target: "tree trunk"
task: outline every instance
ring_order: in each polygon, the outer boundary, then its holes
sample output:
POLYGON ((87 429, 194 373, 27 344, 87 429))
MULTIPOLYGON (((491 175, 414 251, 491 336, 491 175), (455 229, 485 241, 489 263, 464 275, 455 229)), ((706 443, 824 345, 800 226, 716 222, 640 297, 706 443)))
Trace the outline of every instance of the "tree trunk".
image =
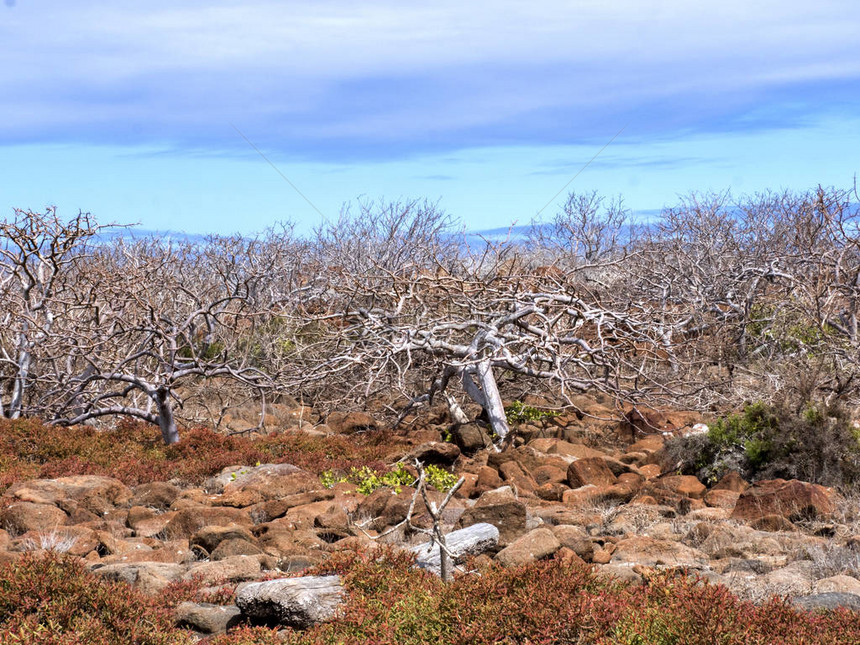
POLYGON ((502 399, 497 386, 490 361, 486 360, 477 363, 477 376, 484 395, 484 408, 486 411, 492 428, 498 437, 500 441, 504 441, 510 430, 507 421, 502 399))
POLYGON ((452 579, 452 566, 451 559, 448 554, 446 548, 445 540, 441 530, 441 528, 433 527, 437 529, 437 537, 440 547, 440 575, 443 582, 450 582, 452 579))
POLYGON ((179 436, 170 401, 170 393, 168 388, 161 387, 156 392, 155 400, 158 410, 158 419, 161 432, 164 443, 168 445, 179 442, 179 436))
POLYGON ((14 383, 9 409, 9 418, 16 419, 21 416, 23 405, 23 400, 32 359, 28 341, 26 334, 22 332, 19 337, 18 360, 17 372, 14 383))

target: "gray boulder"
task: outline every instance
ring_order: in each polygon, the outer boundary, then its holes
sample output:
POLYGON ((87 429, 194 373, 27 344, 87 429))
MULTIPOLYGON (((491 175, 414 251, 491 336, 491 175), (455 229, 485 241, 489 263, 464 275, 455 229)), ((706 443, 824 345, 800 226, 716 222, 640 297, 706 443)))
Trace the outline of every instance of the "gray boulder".
POLYGON ((236 604, 245 616, 256 622, 285 625, 300 629, 304 629, 333 618, 337 608, 342 602, 345 591, 341 584, 339 575, 329 576, 309 576, 297 578, 287 578, 248 584, 237 593, 236 604))
POLYGON ((202 634, 217 634, 226 632, 230 628, 236 626, 241 620, 241 612, 235 605, 222 606, 208 603, 183 602, 177 607, 175 612, 177 625, 183 627, 189 627, 202 634))
POLYGON ((831 610, 839 608, 845 608, 854 611, 860 612, 860 595, 851 593, 837 592, 828 592, 798 597, 794 598, 792 602, 795 608, 812 611, 813 610, 831 610))
POLYGON ((135 586, 144 593, 153 594, 159 593, 171 583, 181 578, 186 569, 183 565, 171 563, 145 562, 130 562, 128 563, 115 563, 104 565, 97 564, 91 568, 94 574, 105 579, 113 581, 121 581, 135 586))

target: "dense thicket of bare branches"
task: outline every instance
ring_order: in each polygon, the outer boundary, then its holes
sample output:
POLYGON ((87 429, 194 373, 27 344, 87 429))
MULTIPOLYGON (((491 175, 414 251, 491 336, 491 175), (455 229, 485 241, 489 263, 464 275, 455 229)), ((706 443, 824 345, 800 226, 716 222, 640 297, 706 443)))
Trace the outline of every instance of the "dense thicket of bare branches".
POLYGON ((301 240, 287 226, 256 238, 212 237, 202 242, 110 236, 86 213, 63 221, 52 208, 43 213, 16 210, 0 227, 0 415, 38 415, 55 423, 74 424, 118 414, 137 416, 160 426, 165 442, 178 441, 176 413, 203 382, 232 383, 242 395, 260 400, 285 392, 319 408, 362 407, 373 401, 397 415, 441 396, 458 420, 466 399, 480 404, 500 441, 509 434, 502 403, 511 384, 541 384, 561 406, 576 392, 600 390, 620 401, 669 403, 688 407, 733 406, 744 400, 781 397, 856 399, 860 364, 860 236, 856 192, 820 188, 806 193, 767 193, 734 200, 728 193, 689 195, 654 221, 632 226, 620 200, 607 201, 596 194, 570 194, 550 223, 535 222, 525 240, 467 245, 454 220, 430 201, 362 202, 301 240))

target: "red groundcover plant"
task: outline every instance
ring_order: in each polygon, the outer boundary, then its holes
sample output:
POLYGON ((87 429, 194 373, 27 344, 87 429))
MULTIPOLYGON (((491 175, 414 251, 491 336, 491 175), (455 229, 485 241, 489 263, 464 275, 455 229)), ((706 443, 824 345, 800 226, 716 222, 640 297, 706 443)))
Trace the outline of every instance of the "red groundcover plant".
POLYGON ((768 645, 860 644, 860 618, 847 610, 817 614, 793 610, 784 600, 776 599, 759 606, 737 599, 726 590, 680 574, 656 574, 644 586, 631 586, 598 578, 593 569, 583 563, 559 558, 514 569, 493 567, 478 574, 464 575, 447 586, 431 574, 412 568, 410 557, 389 553, 381 557, 340 553, 313 571, 318 574, 340 572, 350 593, 349 600, 336 620, 304 632, 287 631, 276 638, 273 629, 247 627, 213 640, 211 645, 249 645, 285 642, 297 645, 360 643, 403 645, 424 643, 479 644, 502 643, 532 644, 569 643, 604 645, 768 645))

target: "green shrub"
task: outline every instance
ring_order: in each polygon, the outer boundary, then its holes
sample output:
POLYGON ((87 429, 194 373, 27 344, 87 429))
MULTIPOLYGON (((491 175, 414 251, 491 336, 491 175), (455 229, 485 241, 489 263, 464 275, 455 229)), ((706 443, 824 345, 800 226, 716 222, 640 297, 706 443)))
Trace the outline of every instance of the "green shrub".
MULTIPOLYGON (((367 495, 382 487, 392 488, 399 495, 403 486, 410 487, 417 483, 417 479, 402 463, 398 463, 392 468, 384 473, 366 466, 359 468, 352 467, 348 473, 338 474, 333 470, 324 471, 320 476, 321 482, 329 489, 338 483, 348 482, 356 485, 358 492, 367 495)), ((425 466, 426 480, 429 485, 440 491, 447 491, 459 480, 456 476, 440 467, 433 464, 425 466)))
POLYGON ((415 477, 399 463, 387 472, 380 472, 367 466, 359 468, 352 467, 349 472, 344 474, 337 474, 332 470, 324 471, 320 476, 321 481, 326 487, 331 488, 336 484, 346 482, 355 484, 359 493, 368 495, 379 488, 384 487, 392 488, 398 495, 402 486, 411 486, 415 481, 415 477))
POLYGON ((445 492, 451 489, 457 482, 459 478, 455 475, 438 466, 429 463, 425 468, 426 480, 429 485, 441 492, 445 492))
POLYGON ((524 404, 520 401, 515 401, 505 408, 506 418, 509 425, 514 425, 531 422, 537 422, 560 415, 555 411, 538 408, 524 404))
POLYGON ((810 404, 799 410, 784 406, 769 406, 758 403, 746 407, 742 413, 728 416, 711 425, 707 434, 677 439, 666 445, 664 467, 698 476, 702 481, 713 483, 730 470, 736 470, 749 480, 780 478, 798 479, 849 490, 860 485, 860 446, 847 414, 841 408, 810 404))

